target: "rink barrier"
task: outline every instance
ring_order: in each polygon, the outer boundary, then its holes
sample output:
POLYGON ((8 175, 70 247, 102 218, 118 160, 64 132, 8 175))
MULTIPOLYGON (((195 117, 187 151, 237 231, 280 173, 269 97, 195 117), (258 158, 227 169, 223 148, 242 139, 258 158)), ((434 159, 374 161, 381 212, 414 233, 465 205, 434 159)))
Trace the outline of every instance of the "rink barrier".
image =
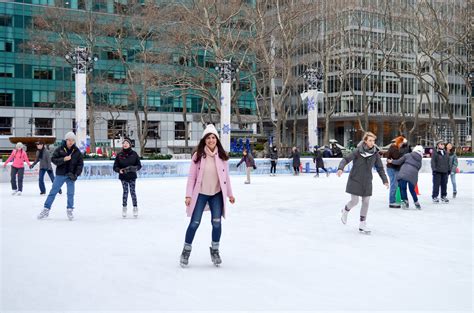
MULTIPOLYGON (((179 177, 187 176, 191 160, 141 160, 143 168, 138 173, 139 178, 179 177)), ((118 179, 118 174, 113 171, 113 160, 108 160, 104 161, 85 161, 83 173, 78 179, 82 180, 113 179, 118 179)), ((252 175, 268 175, 270 171, 270 159, 255 159, 257 169, 252 171, 252 175)), ((459 173, 474 173, 474 158, 458 158, 458 163, 459 173)), ((277 163, 277 174, 291 174, 293 170, 292 165, 292 159, 279 159, 277 163)), ((229 171, 230 175, 245 175, 245 166, 243 163, 238 169, 236 166, 240 159, 229 159, 229 171)), ((301 158, 302 168, 302 173, 315 173, 315 165, 311 158, 301 158)), ((329 158, 324 160, 325 166, 330 173, 336 173, 341 158, 329 158)), ((24 181, 34 181, 38 180, 39 170, 37 165, 32 171, 25 166, 25 177, 24 181)), ((2 166, 0 182, 5 183, 10 181, 10 169, 11 163, 7 166, 7 170, 3 168, 3 163, 0 164, 2 166)), ((431 159, 425 157, 422 164, 421 173, 431 173, 431 168, 430 163, 431 159)), ((345 167, 345 172, 351 171, 352 163, 345 167)), ((49 177, 46 175, 44 180, 48 181, 49 177)), ((385 166, 386 161, 382 159, 385 166)))

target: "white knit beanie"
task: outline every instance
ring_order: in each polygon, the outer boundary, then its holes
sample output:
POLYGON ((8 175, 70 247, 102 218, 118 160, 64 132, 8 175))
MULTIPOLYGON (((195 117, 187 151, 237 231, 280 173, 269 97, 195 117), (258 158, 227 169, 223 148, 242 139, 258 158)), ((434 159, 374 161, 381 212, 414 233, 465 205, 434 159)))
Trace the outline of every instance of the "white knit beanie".
POLYGON ((69 140, 68 139, 76 141, 76 135, 72 132, 68 132, 67 134, 66 132, 65 139, 65 140, 69 140))
POLYGON ((420 145, 418 145, 413 148, 413 152, 416 152, 422 156, 423 156, 424 150, 424 148, 420 145))
POLYGON ((212 124, 208 124, 203 132, 203 133, 201 138, 205 138, 208 134, 213 134, 215 135, 217 139, 219 139, 219 135, 214 125, 212 124))
POLYGON ((23 144, 20 142, 19 141, 16 145, 16 149, 22 149, 23 148, 23 144))

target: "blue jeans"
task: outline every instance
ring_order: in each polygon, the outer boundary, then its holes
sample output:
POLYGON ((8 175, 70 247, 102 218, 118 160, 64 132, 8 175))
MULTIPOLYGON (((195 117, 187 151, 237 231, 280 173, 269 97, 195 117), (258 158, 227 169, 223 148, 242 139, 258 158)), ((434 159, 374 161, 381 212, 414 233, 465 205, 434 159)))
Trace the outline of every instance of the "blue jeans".
POLYGON ((57 175, 53 183, 52 187, 48 196, 44 204, 44 208, 50 209, 54 201, 57 194, 61 188, 65 182, 67 186, 67 208, 74 209, 74 198, 75 186, 75 182, 71 180, 68 176, 57 175))
POLYGON ((415 185, 405 180, 399 180, 398 183, 400 187, 400 192, 402 201, 403 200, 408 201, 407 186, 408 185, 409 190, 412 196, 414 202, 418 202, 418 198, 415 189, 415 185))
POLYGON ((44 177, 46 173, 47 173, 51 180, 51 182, 54 182, 55 177, 52 169, 40 169, 39 172, 39 184, 40 192, 42 193, 46 193, 46 188, 44 182, 44 177))
POLYGON ((398 187, 398 181, 396 177, 399 171, 392 168, 387 168, 387 173, 389 177, 390 182, 389 199, 389 203, 391 204, 396 203, 396 191, 398 187))
POLYGON ((453 193, 457 193, 456 178, 456 173, 451 173, 450 176, 452 184, 453 189, 453 193))
POLYGON ((200 224, 202 217, 203 213, 207 203, 209 204, 210 209, 211 213, 212 231, 212 242, 219 242, 220 240, 222 230, 221 225, 221 219, 223 208, 223 198, 222 191, 212 196, 205 195, 199 194, 190 222, 186 232, 185 241, 186 244, 192 244, 195 234, 200 224))

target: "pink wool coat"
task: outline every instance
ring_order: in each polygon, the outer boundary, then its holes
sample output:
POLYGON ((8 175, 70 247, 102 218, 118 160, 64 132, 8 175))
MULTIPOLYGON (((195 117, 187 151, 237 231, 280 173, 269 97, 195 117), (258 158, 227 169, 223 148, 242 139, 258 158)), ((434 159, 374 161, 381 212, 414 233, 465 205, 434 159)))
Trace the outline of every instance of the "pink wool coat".
POLYGON ((26 153, 23 149, 18 150, 14 149, 16 150, 13 150, 10 156, 6 161, 3 166, 6 167, 13 158, 13 162, 12 166, 16 168, 23 168, 24 166, 24 162, 26 162, 30 167, 30 162, 26 153))
MULTIPOLYGON (((188 216, 192 216, 197 200, 199 194, 201 189, 201 184, 204 172, 206 158, 202 157, 198 163, 195 163, 196 158, 196 154, 194 154, 191 163, 187 183, 186 193, 186 197, 191 197, 191 205, 186 207, 186 211, 188 216)), ((229 174, 228 167, 228 162, 221 159, 216 154, 215 161, 220 185, 223 197, 223 201, 224 205, 223 210, 223 216, 225 219, 226 206, 227 198, 233 196, 229 174)))

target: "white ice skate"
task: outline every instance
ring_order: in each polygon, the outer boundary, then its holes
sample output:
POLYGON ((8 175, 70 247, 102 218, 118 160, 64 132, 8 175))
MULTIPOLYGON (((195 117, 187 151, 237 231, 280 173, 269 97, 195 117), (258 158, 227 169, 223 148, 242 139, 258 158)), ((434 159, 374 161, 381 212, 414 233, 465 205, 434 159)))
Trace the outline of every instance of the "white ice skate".
POLYGON ((123 206, 122 211, 122 217, 125 218, 127 217, 127 206, 123 206))
POLYGON ((16 194, 17 196, 21 196, 22 195, 22 191, 18 191, 16 194))
POLYGON ((371 234, 371 230, 367 227, 366 222, 367 221, 361 221, 359 227, 359 229, 360 233, 364 234, 369 235, 371 234))
POLYGON ((67 211, 67 217, 71 222, 74 218, 73 211, 73 209, 68 208, 67 211))
POLYGON ((14 195, 16 195, 18 191, 17 190, 13 190, 11 194, 14 195))
POLYGON ((133 208, 133 214, 134 218, 137 218, 138 216, 138 208, 139 207, 135 206, 133 208))
POLYGON ((343 224, 347 224, 347 220, 349 211, 348 212, 345 208, 341 210, 342 215, 341 216, 341 221, 343 224))

